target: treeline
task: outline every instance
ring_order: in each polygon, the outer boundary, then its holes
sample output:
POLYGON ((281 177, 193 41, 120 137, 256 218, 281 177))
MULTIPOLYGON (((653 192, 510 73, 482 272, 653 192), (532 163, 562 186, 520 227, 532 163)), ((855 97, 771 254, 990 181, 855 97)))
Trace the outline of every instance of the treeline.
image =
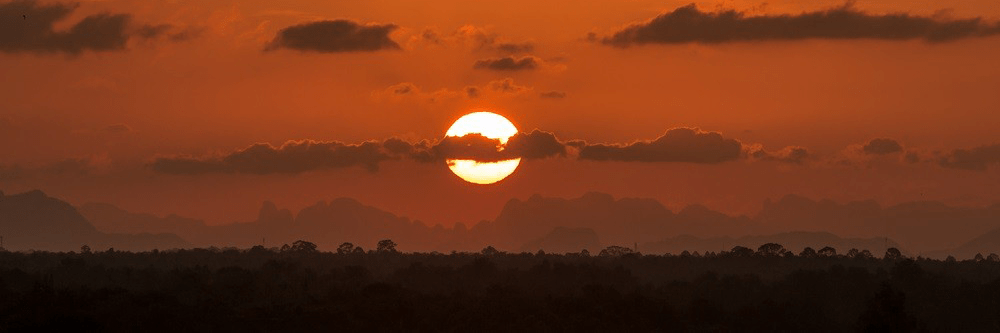
POLYGON ((675 255, 646 255, 625 247, 611 246, 596 254, 505 253, 489 247, 478 253, 399 253, 394 242, 385 239, 366 251, 346 242, 334 252, 319 252, 311 242, 301 241, 275 248, 171 250, 135 253, 110 250, 70 252, 0 252, 0 331, 216 331, 365 330, 388 331, 799 331, 822 332, 863 331, 997 331, 1000 326, 1000 263, 994 254, 971 260, 934 260, 906 257, 891 248, 879 257, 861 251, 807 250, 792 255, 778 244, 766 244, 755 250, 739 247, 718 253, 683 253, 675 255))

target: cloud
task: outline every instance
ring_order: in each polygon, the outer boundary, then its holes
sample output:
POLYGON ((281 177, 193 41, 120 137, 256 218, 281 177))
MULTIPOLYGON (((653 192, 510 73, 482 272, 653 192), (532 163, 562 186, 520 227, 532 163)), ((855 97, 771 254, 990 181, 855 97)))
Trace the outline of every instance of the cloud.
POLYGON ((170 41, 178 42, 190 40, 198 37, 202 35, 206 29, 204 28, 198 28, 190 27, 185 29, 168 34, 167 37, 170 41))
POLYGON ((475 52, 488 52, 506 55, 528 53, 535 50, 535 45, 532 41, 514 42, 501 37, 496 33, 490 31, 486 28, 470 25, 466 25, 449 34, 442 34, 432 29, 426 29, 422 32, 411 37, 406 45, 417 45, 422 44, 427 45, 463 47, 475 52))
MULTIPOLYGON (((536 129, 530 132, 520 132, 509 138, 506 143, 474 133, 460 137, 445 137, 433 142, 425 140, 414 143, 397 138, 353 144, 307 140, 290 141, 277 148, 263 142, 228 154, 198 158, 187 156, 159 157, 150 164, 155 172, 171 174, 238 173, 253 174, 295 174, 309 171, 353 167, 362 167, 370 171, 376 171, 380 162, 392 160, 410 160, 425 163, 438 163, 453 159, 463 159, 490 162, 519 158, 530 160, 569 156, 570 149, 578 151, 577 158, 583 160, 639 162, 681 162, 711 164, 748 158, 747 147, 737 140, 723 137, 720 133, 703 131, 696 128, 673 128, 657 139, 650 141, 639 141, 625 145, 589 144, 581 140, 561 141, 552 133, 536 129)), ((811 156, 806 148, 791 146, 776 152, 766 152, 758 148, 748 157, 800 164, 811 156)))
POLYGON ((469 159, 484 162, 492 162, 511 159, 518 157, 508 151, 501 151, 502 145, 500 140, 488 138, 479 134, 472 133, 461 137, 445 137, 431 148, 432 154, 436 157, 428 161, 436 161, 448 159, 469 159))
MULTIPOLYGON (((1000 24, 984 22, 981 18, 949 20, 898 13, 881 15, 867 13, 853 8, 850 2, 842 6, 822 11, 778 15, 750 16, 734 10, 725 10, 713 13, 700 11, 694 4, 681 7, 642 23, 632 25, 601 39, 601 43, 619 47, 647 44, 671 44, 697 42, 702 43, 718 43, 748 41, 821 39, 860 39, 903 40, 920 39, 930 42, 944 42, 965 38, 991 36, 1000 34, 1000 24)), ((591 35, 590 40, 597 40, 596 35, 591 35)))
POLYGON ((486 69, 500 71, 532 70, 538 68, 542 63, 541 59, 533 56, 525 56, 520 58, 516 58, 511 56, 504 56, 506 57, 485 59, 476 61, 473 67, 475 69, 486 69))
POLYGON ((530 132, 521 132, 509 138, 506 144, 502 144, 499 140, 487 138, 478 134, 471 134, 461 137, 445 137, 430 148, 430 154, 422 154, 419 150, 415 150, 415 160, 426 161, 437 161, 451 159, 469 159, 484 162, 492 162, 516 158, 531 159, 540 159, 559 156, 566 156, 567 152, 565 145, 557 139, 553 133, 543 131, 536 129, 530 132), (434 158, 425 158, 430 155, 434 158))
POLYGON ((293 174, 315 170, 342 168, 360 166, 372 171, 376 170, 379 162, 393 158, 381 143, 371 141, 358 144, 346 144, 334 141, 330 142, 304 140, 300 141, 289 141, 278 148, 266 143, 259 143, 223 156, 205 158, 181 157, 161 157, 154 160, 151 164, 152 169, 157 172, 169 174, 236 173, 261 174, 293 174))
POLYGON ((493 49, 497 42, 498 36, 496 33, 489 32, 483 28, 470 25, 466 25, 459 28, 453 35, 456 42, 466 44, 471 46, 477 50, 493 49))
POLYGON ((921 152, 913 150, 905 151, 903 145, 896 140, 889 138, 874 138, 862 143, 855 144, 851 144, 835 154, 825 157, 824 161, 826 165, 844 167, 867 168, 871 168, 888 165, 892 163, 904 163, 911 164, 921 161, 920 156, 921 152))
POLYGON ((0 4, 0 16, 4 23, 0 27, 0 52, 13 53, 23 52, 80 54, 85 51, 116 51, 125 50, 131 37, 147 39, 167 33, 170 29, 170 25, 148 25, 134 26, 131 15, 104 13, 86 16, 65 30, 56 31, 54 26, 71 15, 78 5, 74 4, 44 4, 31 0, 17 0, 0 4))
MULTIPOLYGON (((409 160, 424 163, 440 163, 450 159, 467 159, 489 162, 518 158, 529 160, 562 157, 574 157, 579 160, 633 162, 676 162, 706 164, 715 164, 733 161, 767 161, 803 165, 810 161, 824 162, 815 165, 837 165, 856 166, 866 158, 859 145, 852 145, 847 151, 856 154, 838 159, 823 160, 803 146, 788 146, 776 151, 767 151, 758 144, 746 144, 717 132, 704 131, 697 128, 680 127, 667 130, 663 135, 653 140, 641 140, 626 144, 594 144, 581 140, 562 141, 552 133, 536 129, 514 135, 505 144, 478 134, 412 142, 397 138, 351 144, 334 141, 301 140, 288 142, 278 147, 265 143, 260 143, 225 154, 200 157, 182 156, 168 156, 156 158, 149 164, 155 172, 169 174, 239 173, 246 174, 295 174, 311 171, 359 167, 375 172, 382 161, 409 160)), ((959 149, 932 157, 920 157, 916 151, 910 150, 900 157, 900 162, 917 163, 923 160, 936 161, 941 167, 971 170, 983 170, 1000 163, 1000 143, 968 149, 959 149)), ((0 177, 10 179, 42 171, 55 174, 67 174, 75 172, 89 172, 109 163, 93 157, 85 159, 71 159, 41 167, 26 168, 16 165, 0 166, 0 177)))
POLYGON ((146 25, 141 27, 136 30, 136 36, 146 39, 151 39, 159 37, 166 34, 168 30, 172 29, 172 25, 168 24, 161 24, 157 25, 146 25))
POLYGON ((460 89, 442 88, 427 92, 411 82, 403 82, 372 92, 371 96, 377 100, 400 101, 416 101, 430 103, 442 102, 452 100, 486 98, 512 98, 533 90, 533 88, 516 84, 511 77, 491 81, 479 86, 472 85, 460 89))
POLYGON ((491 90, 495 92, 510 94, 517 94, 533 89, 526 86, 522 86, 515 84, 512 78, 506 78, 492 81, 486 85, 491 90))
POLYGON ((102 132, 116 134, 132 132, 132 128, 125 124, 112 124, 101 129, 102 132))
POLYGON ((942 167, 970 170, 983 171, 987 170, 989 166, 1000 163, 1000 144, 991 144, 968 149, 955 149, 939 159, 938 162, 942 167))
POLYGON ((429 103, 435 103, 448 100, 459 99, 463 97, 463 92, 446 89, 439 89, 435 91, 425 91, 413 83, 409 82, 402 82, 371 93, 372 97, 378 99, 394 101, 410 101, 414 100, 429 103))
POLYGON ((675 128, 669 130, 662 136, 652 141, 639 141, 625 145, 588 144, 580 148, 579 158, 587 160, 608 161, 658 162, 680 162, 712 164, 735 160, 741 158, 743 145, 738 140, 725 138, 719 132, 707 132, 694 128, 675 128))
POLYGON ((470 99, 479 97, 481 93, 481 89, 478 87, 472 86, 468 86, 464 88, 464 92, 466 93, 466 97, 470 98, 470 99))
POLYGON ((204 32, 204 28, 197 28, 191 27, 182 29, 170 24, 161 24, 157 25, 145 25, 136 29, 135 34, 139 37, 145 39, 150 39, 165 38, 171 41, 176 42, 186 41, 198 37, 204 32))
POLYGON ((799 146, 789 146, 775 152, 767 152, 762 147, 756 146, 748 148, 748 157, 766 161, 772 161, 796 164, 803 164, 811 155, 807 148, 799 146))
POLYGON ((510 138, 505 146, 505 150, 513 154, 526 159, 538 159, 559 156, 566 156, 567 152, 566 145, 559 141, 553 133, 543 131, 536 129, 527 133, 521 132, 510 138))
POLYGON ((102 13, 85 17, 65 31, 54 31, 54 25, 67 17, 76 9, 77 5, 57 4, 40 4, 35 1, 19 0, 0 4, 0 16, 4 22, 0 29, 0 51, 12 53, 17 52, 61 53, 78 54, 84 51, 111 51, 124 49, 129 38, 128 27, 131 19, 131 15, 102 13))
POLYGON ((400 84, 393 85, 387 88, 385 91, 393 95, 407 95, 419 93, 421 91, 412 83, 409 82, 399 83, 400 84))
POLYGON ((514 54, 532 52, 535 48, 533 43, 529 42, 524 42, 522 43, 500 43, 495 45, 496 49, 501 52, 504 53, 514 54))
POLYGON ((420 162, 442 162, 448 159, 472 159, 485 162, 505 160, 514 158, 537 159, 566 155, 566 147, 551 133, 535 130, 529 133, 519 133, 511 137, 505 146, 499 140, 487 138, 478 134, 471 134, 461 137, 446 137, 433 143, 425 140, 414 143, 397 138, 390 138, 383 141, 368 141, 358 144, 349 144, 333 141, 319 141, 309 140, 289 141, 278 147, 262 142, 224 155, 203 157, 180 156, 158 157, 150 163, 152 170, 159 173, 188 175, 216 173, 271 174, 296 174, 309 171, 357 167, 362 167, 370 171, 377 171, 379 163, 390 160, 408 159, 420 162))
POLYGON ((557 91, 549 91, 545 92, 542 92, 538 95, 542 98, 551 99, 561 99, 566 97, 566 93, 565 92, 557 91))
POLYGON ((880 155, 884 155, 901 152, 903 151, 903 147, 895 140, 886 138, 877 138, 871 140, 862 146, 862 150, 865 154, 880 155))
POLYGON ((396 42, 389 38, 389 34, 399 27, 393 24, 372 24, 364 25, 348 20, 326 20, 300 24, 288 27, 279 31, 273 40, 266 45, 265 50, 269 51, 283 48, 288 49, 326 53, 349 52, 369 52, 383 50, 397 50, 401 48, 396 42))

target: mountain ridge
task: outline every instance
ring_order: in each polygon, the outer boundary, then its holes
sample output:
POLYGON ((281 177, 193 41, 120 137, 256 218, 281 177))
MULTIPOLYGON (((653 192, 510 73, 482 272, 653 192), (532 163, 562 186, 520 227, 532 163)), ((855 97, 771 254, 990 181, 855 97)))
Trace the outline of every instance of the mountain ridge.
MULTIPOLYGON (((246 247, 262 243, 267 238, 270 245, 291 242, 299 238, 310 238, 326 249, 332 249, 341 242, 373 245, 378 239, 389 238, 396 240, 402 250, 477 251, 487 245, 508 250, 521 249, 560 228, 585 228, 594 230, 604 245, 650 244, 682 235, 690 235, 709 240, 721 237, 736 239, 753 235, 772 235, 794 232, 825 232, 847 239, 892 239, 901 248, 917 253, 933 253, 942 249, 951 249, 1000 226, 1000 205, 975 208, 950 206, 934 201, 919 201, 883 206, 871 199, 838 203, 829 199, 815 200, 791 193, 777 200, 765 200, 759 214, 731 216, 699 204, 692 204, 674 212, 656 200, 645 198, 616 198, 606 193, 588 192, 576 198, 555 198, 534 194, 525 199, 513 198, 507 201, 495 219, 482 221, 467 228, 462 223, 448 229, 436 224, 432 226, 387 212, 347 197, 318 202, 295 213, 268 202, 263 203, 257 220, 220 226, 205 227, 195 235, 181 235, 194 243, 246 247), (219 237, 228 239, 222 242, 211 242, 219 237)), ((92 213, 84 209, 84 214, 97 219, 92 213)), ((884 245, 870 251, 883 251, 884 245)))

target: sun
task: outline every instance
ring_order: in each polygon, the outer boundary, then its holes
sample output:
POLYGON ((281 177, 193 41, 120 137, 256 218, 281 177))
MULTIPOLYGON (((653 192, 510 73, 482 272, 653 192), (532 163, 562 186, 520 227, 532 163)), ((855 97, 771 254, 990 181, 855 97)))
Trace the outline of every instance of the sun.
POLYGON ((498 114, 490 112, 483 111, 468 114, 456 120, 450 128, 446 131, 446 136, 456 136, 458 137, 473 133, 479 134, 491 139, 496 139, 505 144, 509 138, 518 132, 517 128, 506 118, 498 114))
MULTIPOLYGON (((483 111, 468 114, 456 120, 446 132, 446 136, 460 137, 469 134, 476 133, 488 138, 498 140, 505 145, 511 136, 519 133, 517 129, 507 118, 495 113, 483 111)), ((502 180, 514 172, 520 162, 519 158, 495 162, 480 162, 473 160, 449 159, 447 163, 451 171, 464 180, 476 184, 491 184, 502 180)))

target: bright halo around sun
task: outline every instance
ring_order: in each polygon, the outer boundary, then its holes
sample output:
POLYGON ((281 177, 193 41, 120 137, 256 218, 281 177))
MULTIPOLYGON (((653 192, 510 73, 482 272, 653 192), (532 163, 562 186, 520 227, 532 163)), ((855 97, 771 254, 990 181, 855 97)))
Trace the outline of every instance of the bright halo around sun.
MULTIPOLYGON (((505 145, 509 138, 518 133, 517 129, 507 118, 491 112, 474 112, 460 118, 446 131, 446 136, 460 137, 469 134, 476 133, 488 138, 498 140, 505 145)), ((451 171, 462 179, 475 184, 492 184, 504 179, 515 171, 521 159, 516 158, 497 162, 479 162, 474 160, 456 159, 448 159, 447 163, 451 171)))

